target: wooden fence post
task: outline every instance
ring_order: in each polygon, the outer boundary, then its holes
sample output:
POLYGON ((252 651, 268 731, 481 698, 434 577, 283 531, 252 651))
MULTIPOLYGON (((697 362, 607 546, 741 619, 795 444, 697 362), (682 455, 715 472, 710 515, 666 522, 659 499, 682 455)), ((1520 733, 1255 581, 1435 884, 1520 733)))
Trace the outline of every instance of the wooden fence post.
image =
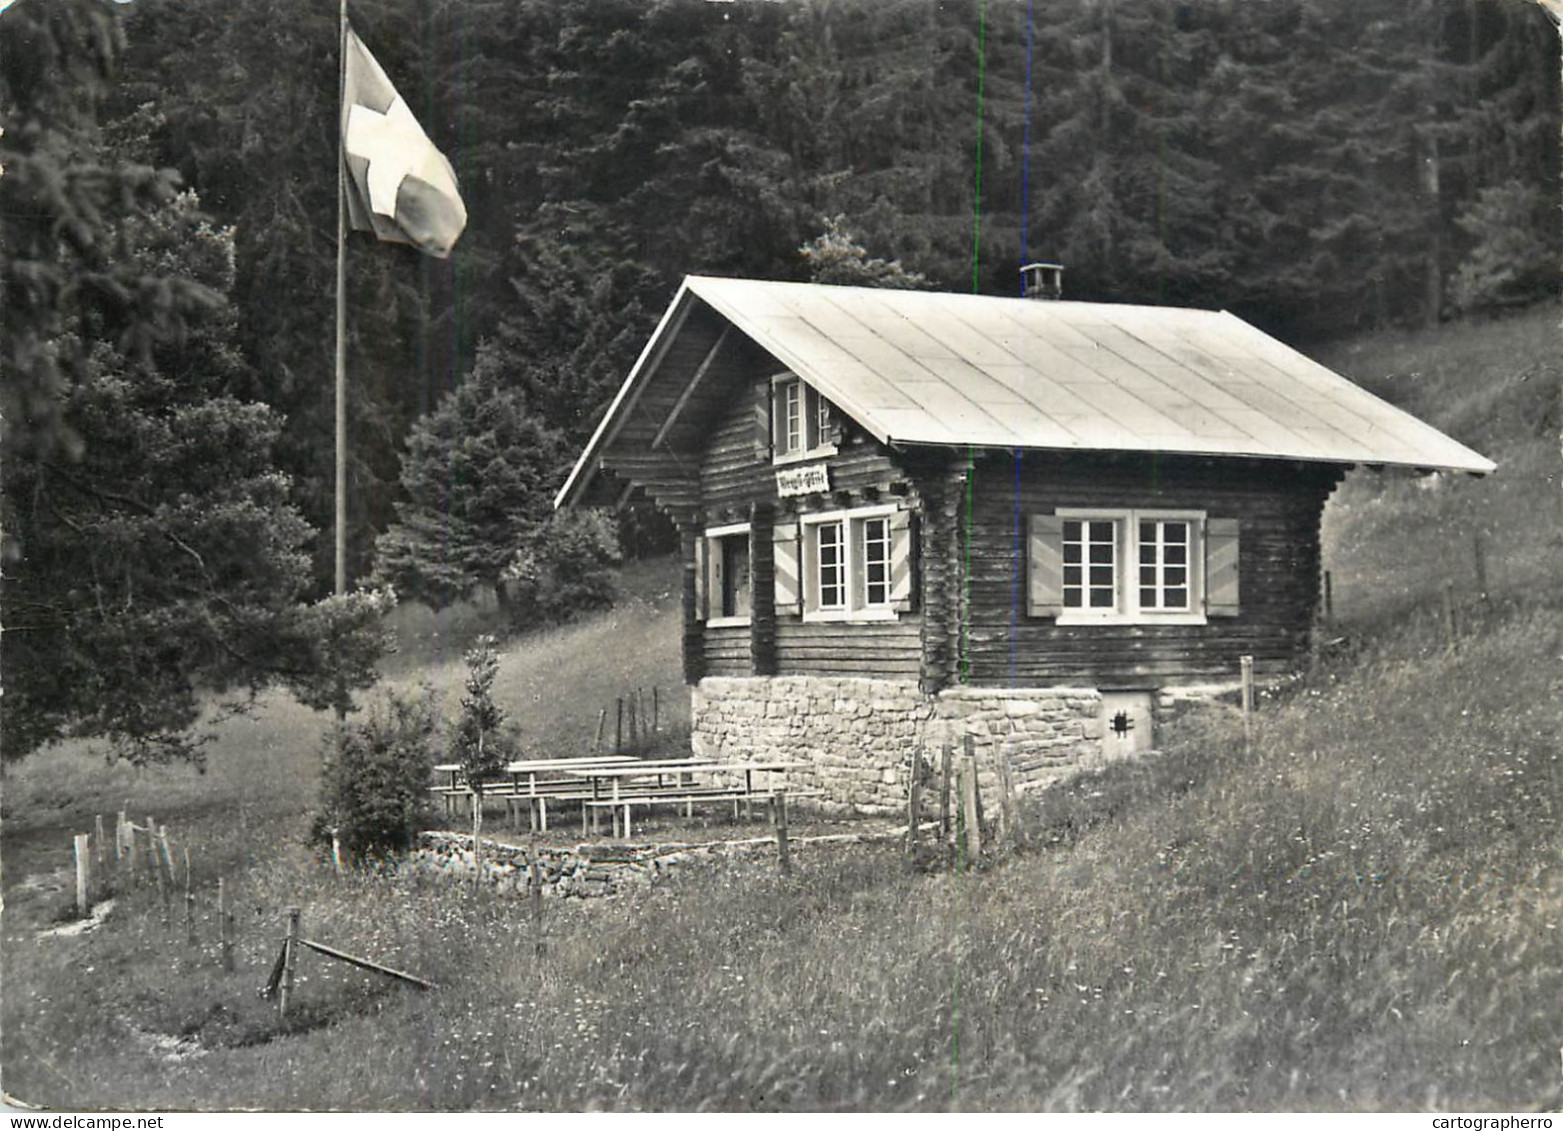
MULTIPOLYGON (((116 816, 116 829, 114 847, 117 885, 123 888, 129 888, 126 882, 125 865, 126 861, 125 842, 127 821, 124 810, 119 810, 116 816)), ((133 867, 130 874, 133 876, 133 867)))
MULTIPOLYGON (((976 793, 976 812, 979 829, 987 822, 981 793, 979 788, 976 793)), ((965 756, 973 760, 974 765, 976 759, 974 735, 967 733, 964 739, 964 750, 965 756)))
POLYGON ((481 782, 474 781, 471 785, 473 804, 472 841, 472 852, 474 879, 474 891, 480 891, 484 880, 481 835, 483 800, 481 782))
POLYGON ((1488 599, 1488 592, 1487 567, 1484 542, 1482 532, 1478 529, 1473 532, 1473 552, 1477 597, 1485 603, 1488 599))
POLYGON ((962 811, 964 830, 964 844, 966 851, 965 867, 972 868, 980 859, 982 848, 979 809, 979 795, 976 758, 971 746, 971 736, 967 735, 968 746, 962 761, 961 780, 962 811))
POLYGON ((1327 625, 1333 622, 1333 592, 1331 571, 1325 569, 1323 577, 1324 618, 1327 625))
POLYGON ((1452 653, 1456 650, 1457 634, 1452 582, 1446 580, 1442 587, 1442 606, 1447 652, 1452 653))
POLYGON ((1240 699, 1245 741, 1245 750, 1251 750, 1252 736, 1252 716, 1255 708, 1253 667, 1254 661, 1253 655, 1242 655, 1240 659, 1241 694, 1240 699))
POLYGON ((160 825, 158 829, 158 837, 161 857, 167 872, 170 887, 177 882, 177 874, 170 848, 168 837, 168 831, 166 825, 160 825))
POLYGON ((287 932, 284 944, 283 969, 278 1008, 279 1018, 285 1018, 293 991, 295 966, 300 931, 301 909, 289 908, 287 932))
POLYGON ((1016 793, 1008 755, 1000 749, 997 753, 997 765, 1000 789, 1000 811, 1003 822, 1003 841, 1010 845, 1021 845, 1027 840, 1022 827, 1016 793))
POLYGON ((629 700, 629 741, 632 749, 638 751, 639 745, 638 718, 639 714, 638 703, 638 691, 630 693, 629 700))
POLYGON ((76 903, 79 917, 85 918, 91 913, 91 859, 90 838, 88 834, 75 834, 73 842, 76 872, 76 903))
POLYGON ((197 944, 197 938, 195 922, 195 899, 192 889, 191 873, 189 851, 187 846, 182 848, 185 872, 185 886, 184 893, 187 935, 187 944, 193 947, 197 944))
POLYGON ((532 923, 534 939, 534 956, 542 957, 544 951, 542 896, 542 877, 540 868, 534 851, 529 863, 530 897, 532 923))
POLYGON ((344 871, 341 853, 341 842, 338 828, 331 828, 332 855, 334 870, 339 877, 344 871))
POLYGON ((162 910, 163 923, 166 927, 168 920, 168 894, 164 871, 158 859, 156 828, 155 820, 149 815, 146 819, 147 839, 147 859, 156 883, 162 910))
POLYGON ((942 745, 940 779, 941 783, 940 794, 940 823, 941 837, 948 838, 951 831, 951 783, 953 755, 951 743, 947 740, 942 745))
POLYGON ((652 729, 654 734, 660 734, 660 705, 659 688, 654 686, 652 690, 652 729))
POLYGON ((773 792, 772 799, 779 867, 783 874, 789 873, 791 869, 788 830, 787 798, 785 788, 773 792))
POLYGON ((101 892, 107 889, 108 877, 105 838, 105 828, 102 814, 97 814, 94 819, 94 840, 93 844, 97 886, 101 892))
POLYGON ((616 697, 616 716, 614 754, 623 753, 623 697, 616 697))
POLYGON ((599 716, 593 748, 593 754, 601 754, 604 735, 606 713, 606 709, 604 708, 599 711, 599 716))
POLYGON ((230 972, 234 969, 233 954, 233 916, 230 906, 230 900, 224 878, 218 877, 218 921, 221 959, 224 970, 230 972))
POLYGON ((908 824, 906 846, 909 864, 915 868, 917 861, 918 840, 921 818, 921 785, 920 781, 921 755, 914 750, 912 757, 908 802, 908 824))

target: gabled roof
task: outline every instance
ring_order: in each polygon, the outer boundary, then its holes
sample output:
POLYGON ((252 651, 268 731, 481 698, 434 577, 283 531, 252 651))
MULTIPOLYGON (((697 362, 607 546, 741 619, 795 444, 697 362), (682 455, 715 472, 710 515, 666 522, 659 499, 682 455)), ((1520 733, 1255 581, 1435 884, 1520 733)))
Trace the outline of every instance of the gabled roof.
POLYGON ((886 444, 1167 453, 1288 459, 1348 464, 1386 464, 1483 474, 1496 464, 1229 313, 1187 309, 918 292, 689 276, 556 501, 574 501, 626 408, 655 370, 693 302, 706 305, 886 444))

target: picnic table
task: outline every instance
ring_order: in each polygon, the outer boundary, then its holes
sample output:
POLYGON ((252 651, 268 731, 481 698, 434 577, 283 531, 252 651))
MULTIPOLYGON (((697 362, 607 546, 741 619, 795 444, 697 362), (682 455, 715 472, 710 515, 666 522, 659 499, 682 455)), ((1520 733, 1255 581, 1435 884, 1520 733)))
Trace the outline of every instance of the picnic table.
POLYGON ((757 772, 771 775, 808 767, 812 763, 783 759, 735 761, 689 758, 658 760, 640 760, 620 765, 575 767, 564 771, 567 776, 577 777, 591 784, 591 797, 583 797, 583 832, 599 809, 610 809, 616 836, 631 836, 633 806, 682 804, 689 816, 696 801, 732 800, 736 817, 740 803, 747 808, 755 797, 773 797, 774 787, 755 790, 754 776, 757 772), (715 779, 741 776, 743 784, 724 785, 715 779), (709 784, 697 784, 696 777, 710 777, 709 784))
MULTIPOLYGON (((808 767, 811 763, 784 759, 728 760, 689 757, 660 759, 642 759, 625 755, 602 755, 585 757, 523 760, 506 765, 509 782, 487 784, 483 795, 504 797, 514 827, 519 828, 519 805, 526 803, 532 832, 548 832, 548 801, 582 803, 582 835, 594 832, 599 811, 609 808, 616 835, 630 836, 633 807, 678 804, 692 817, 694 803, 731 799, 737 819, 740 805, 748 808, 756 797, 771 798, 777 791, 769 777, 808 767), (755 774, 767 775, 757 790, 755 774)), ((432 788, 446 796, 447 806, 463 795, 476 802, 475 792, 461 781, 462 765, 446 762, 433 768, 447 780, 432 788)), ((793 789, 794 796, 819 792, 793 789)))
MULTIPOLYGON (((526 793, 533 796, 564 779, 547 777, 567 769, 587 766, 612 765, 636 761, 632 755, 595 755, 569 758, 516 760, 507 764, 504 770, 509 777, 509 783, 489 783, 484 790, 486 795, 514 797, 526 793)), ((435 773, 445 779, 443 784, 437 783, 432 789, 444 797, 448 811, 457 798, 464 796, 470 799, 474 796, 470 786, 461 783, 464 766, 460 763, 442 763, 433 767, 435 773)))

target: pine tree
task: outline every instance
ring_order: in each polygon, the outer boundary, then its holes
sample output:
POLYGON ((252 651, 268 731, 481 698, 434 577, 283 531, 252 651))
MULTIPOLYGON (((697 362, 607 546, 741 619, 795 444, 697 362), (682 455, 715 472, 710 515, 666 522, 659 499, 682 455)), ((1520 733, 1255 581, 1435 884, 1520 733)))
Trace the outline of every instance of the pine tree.
POLYGON ((551 512, 552 495, 569 466, 569 454, 560 435, 544 426, 528 409, 522 394, 505 383, 498 354, 486 351, 471 376, 415 425, 409 436, 400 480, 406 498, 396 504, 398 519, 379 539, 376 546, 375 579, 439 610, 487 585, 505 602, 501 577, 525 539, 551 512))
MULTIPOLYGON (((233 232, 210 226, 191 193, 152 209, 99 218, 103 276, 170 279, 168 291, 203 294, 202 308, 183 317, 181 338, 128 339, 91 308, 62 311, 48 345, 77 362, 61 373, 51 398, 52 419, 75 443, 23 445, 8 465, 3 519, 11 552, 0 597, 7 693, 0 742, 9 760, 66 737, 107 738, 116 753, 139 763, 200 755, 205 739, 194 731, 209 693, 256 692, 271 684, 285 683, 308 705, 350 707, 349 692, 372 684, 385 643, 379 619, 389 602, 385 594, 358 594, 309 605, 308 546, 315 534, 294 504, 273 452, 282 424, 273 410, 231 392, 246 380, 225 295, 232 282, 233 232)), ((132 156, 105 143, 76 157, 85 165, 110 168, 132 156)), ((134 144, 129 129, 116 144, 134 144)), ((227 709, 248 709, 242 698, 227 709)))
POLYGON ((460 715, 452 739, 452 752, 463 768, 468 782, 478 788, 502 777, 506 764, 513 759, 517 751, 513 730, 505 725, 505 712, 493 699, 493 686, 499 668, 493 636, 480 636, 464 656, 467 669, 460 715))
POLYGON ((826 231, 799 249, 809 269, 809 281, 816 283, 909 290, 928 289, 928 280, 918 272, 907 271, 898 260, 886 260, 871 256, 844 227, 845 217, 837 216, 827 221, 826 231))

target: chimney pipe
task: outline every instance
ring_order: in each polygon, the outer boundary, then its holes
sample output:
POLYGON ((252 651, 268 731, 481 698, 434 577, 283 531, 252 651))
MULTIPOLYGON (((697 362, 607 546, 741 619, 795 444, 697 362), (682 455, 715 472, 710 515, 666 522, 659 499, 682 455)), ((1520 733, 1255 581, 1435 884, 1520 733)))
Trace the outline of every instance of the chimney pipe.
POLYGON ((1064 269, 1060 263, 1034 262, 1021 267, 1023 294, 1026 298, 1038 300, 1059 300, 1062 295, 1062 277, 1064 269))

